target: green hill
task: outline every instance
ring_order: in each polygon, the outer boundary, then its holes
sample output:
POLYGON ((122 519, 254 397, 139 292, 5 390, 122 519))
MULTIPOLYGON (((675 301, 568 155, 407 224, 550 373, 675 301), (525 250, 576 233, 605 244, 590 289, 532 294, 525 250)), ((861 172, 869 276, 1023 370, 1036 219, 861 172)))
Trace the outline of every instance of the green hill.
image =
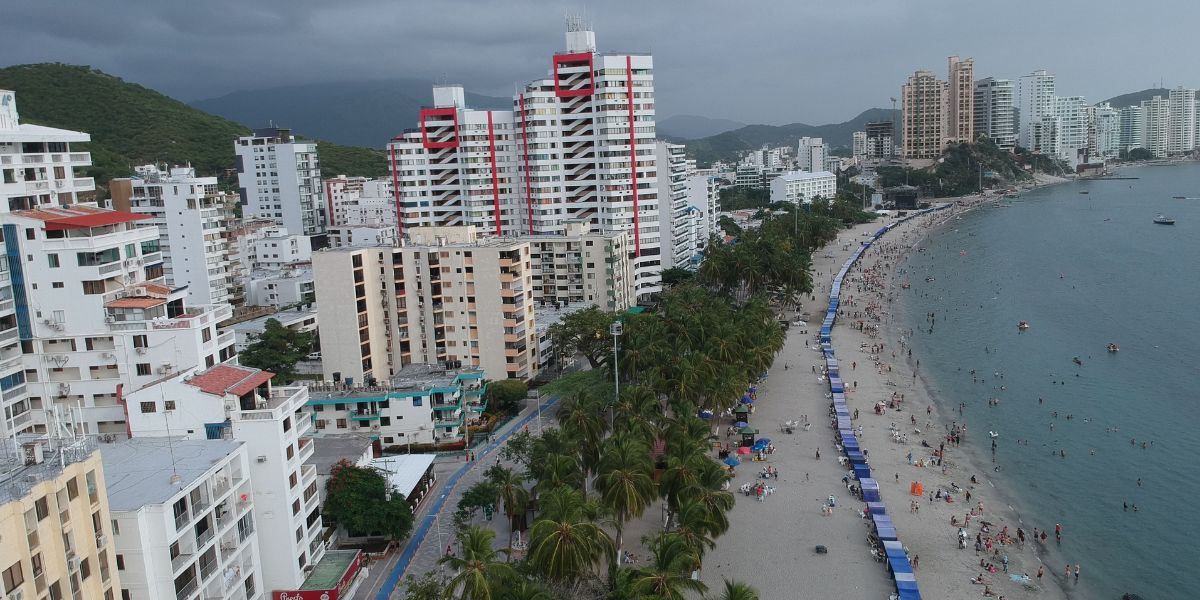
MULTIPOLYGON (((21 121, 90 133, 92 140, 86 147, 92 154, 94 167, 87 173, 103 183, 112 178, 129 175, 133 166, 157 162, 181 164, 189 161, 201 175, 221 175, 235 166, 233 144, 235 137, 249 133, 248 128, 220 117, 209 114, 152 90, 85 66, 47 63, 0 68, 0 89, 15 90, 21 121)), ((381 176, 387 171, 383 150, 343 146, 319 141, 323 174, 381 176)))
POLYGON ((797 144, 800 137, 820 137, 834 148, 851 146, 853 132, 863 130, 867 122, 892 121, 892 110, 872 107, 850 120, 842 123, 819 125, 796 123, 780 126, 762 125, 749 125, 738 129, 699 139, 686 141, 688 154, 705 166, 716 160, 735 161, 742 152, 760 148, 764 145, 775 146, 797 144))
POLYGON ((1155 95, 1167 98, 1169 94, 1169 90, 1165 88, 1150 88, 1141 91, 1124 94, 1106 100, 1113 108, 1121 108, 1138 105, 1143 101, 1152 99, 1155 95))

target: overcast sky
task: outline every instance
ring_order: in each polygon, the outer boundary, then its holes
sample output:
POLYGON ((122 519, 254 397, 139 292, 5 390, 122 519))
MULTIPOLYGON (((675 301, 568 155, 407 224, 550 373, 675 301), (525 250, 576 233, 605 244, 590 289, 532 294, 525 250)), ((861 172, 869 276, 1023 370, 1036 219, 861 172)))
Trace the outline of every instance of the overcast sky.
POLYGON ((124 0, 114 1, 0 0, 0 61, 11 64, 55 61, 90 65, 187 101, 282 84, 392 78, 449 79, 479 93, 509 96, 515 84, 545 75, 552 52, 563 50, 564 14, 583 13, 596 31, 599 51, 654 53, 659 116, 691 114, 773 124, 801 121, 816 124, 846 120, 868 107, 886 107, 909 72, 927 67, 944 79, 947 55, 974 56, 977 76, 1015 77, 1039 67, 1056 73, 1061 95, 1083 95, 1093 101, 1159 84, 1200 86, 1200 53, 1195 45, 1200 3, 1192 1, 960 0, 612 0, 593 2, 542 0, 124 0))

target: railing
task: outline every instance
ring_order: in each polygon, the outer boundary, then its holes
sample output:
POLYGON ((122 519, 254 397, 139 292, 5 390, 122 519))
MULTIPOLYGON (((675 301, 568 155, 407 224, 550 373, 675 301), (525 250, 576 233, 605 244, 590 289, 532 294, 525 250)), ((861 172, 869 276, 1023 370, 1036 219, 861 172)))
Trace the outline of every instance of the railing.
POLYGON ((26 190, 30 192, 43 191, 49 191, 49 181, 33 181, 31 182, 26 182, 26 190))
POLYGON ((190 553, 180 554, 171 559, 172 571, 177 572, 184 566, 190 563, 194 555, 190 553))
POLYGON ((196 541, 197 552, 215 537, 215 528, 211 528, 197 536, 196 541))
POLYGON ((193 578, 183 587, 177 590, 177 595, 176 593, 177 600, 185 600, 189 598, 198 590, 200 580, 193 578))
POLYGON ((174 519, 177 531, 180 530, 188 524, 191 520, 191 516, 190 512, 186 511, 185 512, 175 516, 175 519, 174 519))
POLYGON ((74 178, 73 184, 77 188, 95 188, 95 181, 93 177, 84 177, 82 178, 74 178))
POLYGON ((19 337, 19 329, 14 327, 15 328, 0 331, 0 343, 15 339, 19 337))

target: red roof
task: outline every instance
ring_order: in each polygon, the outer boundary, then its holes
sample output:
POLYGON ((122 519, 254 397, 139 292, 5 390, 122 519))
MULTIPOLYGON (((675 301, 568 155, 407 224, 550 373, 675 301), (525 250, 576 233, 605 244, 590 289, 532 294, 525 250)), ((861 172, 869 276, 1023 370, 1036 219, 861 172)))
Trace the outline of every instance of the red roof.
POLYGON ((105 304, 105 308, 123 308, 142 309, 155 307, 166 303, 166 299, 146 297, 123 297, 111 301, 105 304))
POLYGON ((80 229, 148 219, 149 215, 144 215, 77 205, 67 205, 58 207, 47 207, 24 211, 16 211, 17 215, 28 218, 38 219, 46 222, 46 231, 57 230, 80 229))
POLYGON ((270 380, 275 374, 257 369, 227 365, 217 365, 191 378, 186 383, 198 388, 207 393, 215 395, 222 395, 231 394, 237 396, 241 396, 252 391, 270 380))

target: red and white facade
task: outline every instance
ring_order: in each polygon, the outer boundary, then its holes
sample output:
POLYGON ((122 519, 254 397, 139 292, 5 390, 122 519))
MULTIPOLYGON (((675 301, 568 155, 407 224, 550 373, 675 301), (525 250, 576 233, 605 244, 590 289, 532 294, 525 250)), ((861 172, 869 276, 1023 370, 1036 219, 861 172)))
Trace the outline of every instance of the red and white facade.
POLYGON ((653 63, 651 55, 596 53, 594 33, 576 27, 567 32, 567 49, 551 57, 547 77, 522 86, 514 97, 514 111, 478 111, 464 107, 462 87, 439 87, 434 90, 434 107, 422 110, 420 127, 396 138, 388 149, 401 228, 425 225, 473 225, 499 235, 561 234, 567 222, 586 220, 599 232, 627 232, 630 236, 636 295, 641 296, 661 290, 662 263, 655 141, 653 63))

